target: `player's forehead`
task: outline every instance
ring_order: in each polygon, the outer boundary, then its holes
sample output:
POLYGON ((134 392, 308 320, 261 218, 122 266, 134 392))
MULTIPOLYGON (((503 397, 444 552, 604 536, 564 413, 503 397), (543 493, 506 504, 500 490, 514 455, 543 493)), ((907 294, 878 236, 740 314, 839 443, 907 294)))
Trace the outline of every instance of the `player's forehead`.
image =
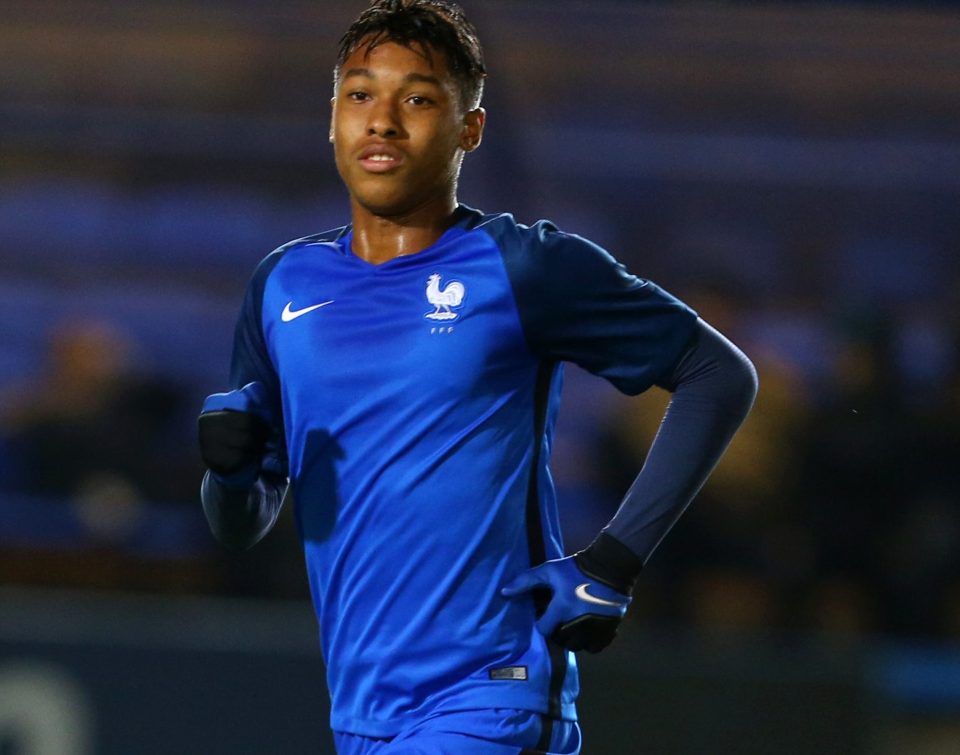
POLYGON ((342 82, 351 77, 404 80, 412 78, 455 89, 456 83, 447 63, 446 56, 442 51, 420 42, 415 41, 405 44, 390 40, 378 40, 374 38, 366 38, 348 55, 339 71, 339 81, 342 82))

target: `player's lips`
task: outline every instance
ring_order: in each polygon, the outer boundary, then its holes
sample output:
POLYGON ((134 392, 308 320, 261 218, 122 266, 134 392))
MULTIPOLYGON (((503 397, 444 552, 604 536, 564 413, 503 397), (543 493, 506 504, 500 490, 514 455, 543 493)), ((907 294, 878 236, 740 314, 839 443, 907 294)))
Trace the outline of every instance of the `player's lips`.
POLYGON ((369 172, 382 173, 394 169, 402 163, 403 155, 396 147, 383 143, 379 143, 368 146, 362 150, 358 158, 362 167, 369 172))

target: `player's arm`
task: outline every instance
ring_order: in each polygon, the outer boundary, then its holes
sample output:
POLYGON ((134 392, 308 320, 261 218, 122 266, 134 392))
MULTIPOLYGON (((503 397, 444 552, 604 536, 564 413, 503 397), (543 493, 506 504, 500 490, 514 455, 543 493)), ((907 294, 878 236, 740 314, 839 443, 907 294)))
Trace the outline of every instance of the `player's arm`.
MULTIPOLYGON (((622 595, 629 596, 644 565, 703 485, 751 408, 757 389, 756 372, 750 360, 732 343, 699 318, 692 344, 661 385, 672 392, 672 397, 641 471, 626 495, 613 519, 589 546, 572 558, 583 573, 593 577, 622 595)), ((581 619, 579 623, 559 628, 563 644, 602 648, 614 638, 618 624, 607 621, 581 619)))
POLYGON ((208 396, 198 419, 198 433, 201 456, 208 468, 201 484, 201 499, 205 515, 215 537, 230 548, 247 549, 260 540, 273 526, 279 513, 287 483, 278 472, 274 454, 268 446, 276 424, 271 414, 263 383, 252 382, 240 389, 208 396))
POLYGON ((519 576, 503 593, 512 596, 536 587, 548 587, 554 596, 538 623, 541 631, 570 649, 596 652, 611 642, 628 605, 633 585, 645 562, 703 484, 751 407, 757 388, 755 368, 740 351, 681 302, 653 284, 631 275, 605 251, 582 239, 544 228, 531 252, 510 266, 518 307, 532 350, 545 360, 569 360, 605 378, 627 394, 639 394, 655 383, 673 391, 671 403, 643 469, 611 522, 588 548, 570 557, 544 563, 519 576))
POLYGON ((201 487, 201 498, 205 515, 212 533, 221 543, 229 548, 239 550, 250 548, 265 536, 274 525, 281 509, 287 487, 286 481, 266 476, 259 478, 249 489, 243 490, 221 484, 212 473, 206 472, 201 487))
POLYGON ((279 513, 287 486, 287 469, 278 376, 270 359, 261 324, 262 297, 266 280, 280 256, 275 252, 261 263, 249 284, 235 331, 230 378, 234 390, 211 395, 205 401, 198 421, 200 453, 208 469, 201 484, 201 499, 204 512, 214 536, 231 548, 248 548, 260 540, 273 526, 279 513))
POLYGON ((623 579, 635 578, 655 549, 702 487, 752 406, 758 387, 756 371, 748 358, 726 338, 699 318, 693 343, 669 374, 658 384, 673 394, 642 469, 626 495, 617 513, 586 552, 595 559, 610 563, 623 579), (622 559, 602 558, 608 551, 624 553, 622 559), (635 557, 632 562, 623 549, 622 545, 635 557))
POLYGON ((527 572, 504 590, 507 596, 538 586, 553 589, 553 600, 539 622, 542 631, 570 649, 597 652, 613 641, 643 565, 701 488, 750 409, 757 389, 756 372, 744 354, 714 329, 698 319, 695 339, 664 385, 674 393, 643 467, 612 520, 588 547, 569 558, 548 562, 527 572))

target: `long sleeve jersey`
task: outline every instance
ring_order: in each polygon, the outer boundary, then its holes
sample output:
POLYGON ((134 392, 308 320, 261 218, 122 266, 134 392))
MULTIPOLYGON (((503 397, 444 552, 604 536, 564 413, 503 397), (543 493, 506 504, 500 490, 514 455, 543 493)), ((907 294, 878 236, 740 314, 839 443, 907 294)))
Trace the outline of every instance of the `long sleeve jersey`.
POLYGON ((286 479, 302 542, 332 698, 331 728, 369 736, 389 736, 433 712, 485 708, 519 708, 572 720, 579 686, 574 655, 536 632, 534 601, 509 601, 499 589, 524 568, 564 555, 549 461, 565 362, 574 362, 632 395, 653 386, 698 386, 666 422, 644 471, 606 531, 644 561, 695 494, 748 409, 756 386, 750 362, 684 304, 654 284, 631 274, 606 251, 545 221, 527 227, 506 214, 484 215, 461 205, 452 226, 430 248, 374 266, 352 254, 350 226, 294 241, 266 257, 248 286, 235 337, 231 374, 233 389, 258 380, 267 388, 275 433, 254 491, 233 495, 208 474, 202 496, 214 530, 226 541, 250 542, 267 531, 276 517, 286 479))

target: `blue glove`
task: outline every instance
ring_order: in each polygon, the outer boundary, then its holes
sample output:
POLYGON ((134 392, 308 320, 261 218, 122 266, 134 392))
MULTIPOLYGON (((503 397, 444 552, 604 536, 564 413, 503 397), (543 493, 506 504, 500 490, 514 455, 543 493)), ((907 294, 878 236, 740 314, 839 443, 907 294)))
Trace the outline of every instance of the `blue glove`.
POLYGON ((592 654, 600 651, 612 642, 632 598, 599 580, 584 573, 579 566, 578 555, 548 561, 521 574, 500 591, 504 597, 515 597, 539 588, 546 588, 553 593, 546 609, 537 621, 537 627, 540 632, 570 650, 586 650, 592 654))
POLYGON ((258 477, 262 457, 275 422, 269 407, 268 395, 263 383, 251 382, 240 389, 224 393, 213 394, 205 400, 198 420, 200 449, 203 460, 217 479, 230 487, 250 487, 258 477))

